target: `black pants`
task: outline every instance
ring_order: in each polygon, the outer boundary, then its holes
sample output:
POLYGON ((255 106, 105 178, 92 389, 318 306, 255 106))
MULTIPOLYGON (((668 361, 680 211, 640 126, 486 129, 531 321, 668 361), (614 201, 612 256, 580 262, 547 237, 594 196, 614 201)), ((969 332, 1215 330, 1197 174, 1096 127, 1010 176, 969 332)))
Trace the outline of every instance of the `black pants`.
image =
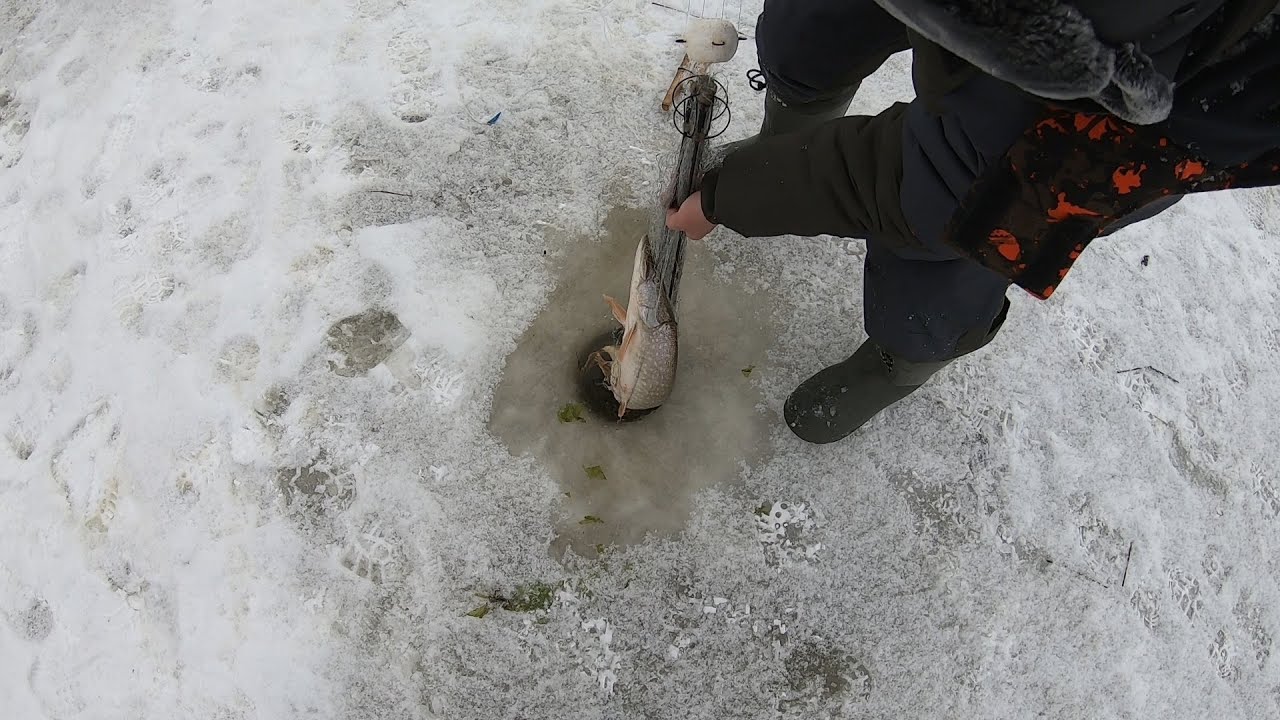
MULTIPOLYGON (((913 101, 903 121, 902 209, 917 238, 915 244, 868 236, 864 274, 864 326, 869 337, 903 359, 918 362, 951 359, 972 349, 1003 317, 1008 281, 944 245, 941 231, 965 191, 985 165, 1008 149, 1034 110, 1027 101, 981 75, 943 97, 941 114, 925 108, 920 99, 913 101), (1002 111, 993 114, 992 102, 1002 111)), ((871 0, 767 0, 757 25, 757 54, 770 91, 788 105, 824 100, 850 91, 894 54, 911 48, 906 28, 871 0)), ((850 172, 877 172, 876 168, 852 168, 850 172)))

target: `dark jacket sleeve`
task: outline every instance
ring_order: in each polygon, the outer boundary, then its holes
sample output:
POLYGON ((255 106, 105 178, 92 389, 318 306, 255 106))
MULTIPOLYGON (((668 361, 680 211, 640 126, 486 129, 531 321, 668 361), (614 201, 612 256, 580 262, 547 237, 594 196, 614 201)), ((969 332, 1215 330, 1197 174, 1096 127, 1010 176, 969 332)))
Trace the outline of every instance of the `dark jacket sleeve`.
POLYGON ((874 116, 850 116, 782 136, 760 137, 756 142, 728 155, 720 167, 707 173, 701 186, 703 211, 709 219, 748 237, 830 235, 863 239, 873 234, 886 239, 910 238, 911 234, 902 212, 900 198, 902 174, 902 124, 907 105, 899 103, 874 116))

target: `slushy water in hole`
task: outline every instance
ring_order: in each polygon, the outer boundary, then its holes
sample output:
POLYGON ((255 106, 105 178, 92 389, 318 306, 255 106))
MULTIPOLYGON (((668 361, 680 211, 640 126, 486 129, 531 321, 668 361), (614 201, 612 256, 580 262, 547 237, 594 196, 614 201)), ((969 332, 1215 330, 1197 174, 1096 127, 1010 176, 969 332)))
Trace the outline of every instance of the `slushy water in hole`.
POLYGON ((553 551, 558 555, 569 548, 581 556, 594 556, 599 548, 637 543, 651 533, 669 537, 684 528, 692 498, 701 489, 739 482, 743 469, 769 455, 771 425, 781 421, 776 409, 766 408, 752 381, 754 374, 768 372, 767 352, 777 333, 770 325, 769 294, 747 292, 744 285, 715 274, 716 257, 700 242, 689 243, 677 316, 679 327, 679 364, 674 391, 663 405, 635 421, 621 422, 589 407, 583 393, 584 359, 595 343, 608 340, 617 327, 602 296, 607 293, 625 304, 635 248, 653 218, 652 209, 617 207, 607 215, 599 237, 553 238, 568 245, 555 290, 506 360, 496 389, 489 428, 514 455, 530 455, 560 485, 564 493, 553 551))

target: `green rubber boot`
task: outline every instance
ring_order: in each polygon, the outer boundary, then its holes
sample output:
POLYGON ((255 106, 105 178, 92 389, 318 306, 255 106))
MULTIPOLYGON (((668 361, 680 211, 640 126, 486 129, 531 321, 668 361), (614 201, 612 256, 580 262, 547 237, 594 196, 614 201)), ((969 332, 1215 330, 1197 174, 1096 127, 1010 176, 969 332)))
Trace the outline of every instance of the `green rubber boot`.
POLYGON ((1007 299, 1004 308, 985 335, 976 333, 961 339, 955 357, 939 361, 916 363, 897 358, 869 338, 847 359, 820 371, 799 385, 784 403, 784 418, 789 428, 801 439, 811 443, 824 444, 836 442, 850 435, 883 410, 917 390, 939 371, 960 357, 976 351, 991 342, 1003 324, 1009 305, 1007 299))

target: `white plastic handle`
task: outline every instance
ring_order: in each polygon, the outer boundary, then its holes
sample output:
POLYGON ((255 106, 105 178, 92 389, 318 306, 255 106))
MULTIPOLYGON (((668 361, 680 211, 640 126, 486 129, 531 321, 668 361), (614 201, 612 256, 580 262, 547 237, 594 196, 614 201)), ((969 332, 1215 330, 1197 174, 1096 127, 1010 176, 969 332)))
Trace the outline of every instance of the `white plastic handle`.
POLYGON ((692 19, 684 36, 686 53, 693 63, 707 64, 728 62, 735 54, 738 44, 738 32, 734 24, 726 20, 714 19, 692 19))

